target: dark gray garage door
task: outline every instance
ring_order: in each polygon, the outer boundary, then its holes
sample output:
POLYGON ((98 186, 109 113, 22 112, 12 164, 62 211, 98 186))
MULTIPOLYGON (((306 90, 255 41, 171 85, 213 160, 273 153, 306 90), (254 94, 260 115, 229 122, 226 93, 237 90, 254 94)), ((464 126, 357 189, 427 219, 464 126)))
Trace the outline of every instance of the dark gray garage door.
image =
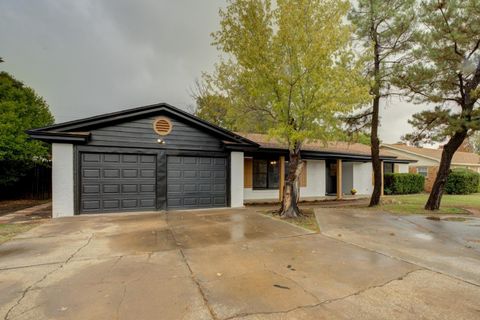
POLYGON ((155 202, 156 188, 156 155, 124 154, 94 153, 81 153, 80 202, 80 213, 153 210, 156 208, 155 202))
POLYGON ((202 208, 214 207, 223 207, 227 206, 227 189, 226 158, 202 157, 168 156, 167 163, 167 205, 168 209, 202 208))

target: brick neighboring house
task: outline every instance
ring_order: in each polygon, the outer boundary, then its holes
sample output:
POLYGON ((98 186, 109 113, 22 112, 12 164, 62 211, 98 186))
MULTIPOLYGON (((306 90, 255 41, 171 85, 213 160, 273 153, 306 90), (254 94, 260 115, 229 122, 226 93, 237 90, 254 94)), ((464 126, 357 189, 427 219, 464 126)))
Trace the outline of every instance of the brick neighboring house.
MULTIPOLYGON (((425 184, 425 191, 430 192, 435 180, 442 154, 442 149, 424 148, 414 147, 398 143, 396 144, 385 144, 381 146, 381 149, 401 157, 407 157, 418 161, 409 165, 409 172, 421 174, 426 177, 425 184)), ((480 155, 468 152, 457 151, 453 158, 451 167, 452 169, 459 168, 465 168, 480 173, 480 155)))

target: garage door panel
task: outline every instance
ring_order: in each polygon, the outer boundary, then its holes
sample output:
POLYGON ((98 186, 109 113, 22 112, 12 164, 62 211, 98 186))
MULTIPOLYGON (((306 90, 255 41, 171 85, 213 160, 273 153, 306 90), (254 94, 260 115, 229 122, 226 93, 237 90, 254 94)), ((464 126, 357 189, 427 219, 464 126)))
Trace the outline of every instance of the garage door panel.
POLYGON ((140 162, 143 163, 150 163, 154 164, 156 159, 156 156, 150 155, 141 155, 140 158, 140 162))
POLYGON ((137 163, 139 158, 138 155, 135 155, 126 154, 122 155, 122 162, 125 163, 137 163))
POLYGON ((100 200, 85 200, 87 201, 83 201, 83 208, 86 210, 96 210, 100 209, 100 200))
POLYGON ((153 169, 141 169, 140 173, 140 177, 143 178, 155 178, 155 170, 153 169))
POLYGON ((104 154, 103 156, 104 162, 109 163, 119 163, 120 161, 120 155, 118 154, 104 154))
POLYGON ((81 177, 80 212, 90 213, 93 212, 112 212, 146 210, 152 210, 156 208, 156 155, 124 154, 94 153, 81 153, 81 177))
POLYGON ((170 178, 179 178, 183 175, 182 174, 180 170, 177 170, 172 168, 168 170, 167 177, 170 178))
POLYGON ((137 193, 138 191, 138 186, 135 184, 123 184, 122 187, 122 193, 137 193))
POLYGON ((100 192, 100 184, 86 184, 88 185, 83 185, 83 193, 86 194, 96 194, 100 192))
POLYGON ((120 178, 120 170, 118 169, 104 169, 102 170, 103 174, 103 178, 120 178))
POLYGON ((227 205, 226 187, 226 158, 207 157, 169 156, 167 159, 167 207, 170 209, 181 209, 219 207, 223 207, 227 205))
POLYGON ((212 191, 212 186, 209 184, 200 184, 199 187, 199 191, 202 192, 208 192, 212 191))
POLYGON ((208 179, 212 177, 213 173, 212 171, 207 170, 203 170, 199 172, 199 178, 208 178, 208 179))
POLYGON ((119 200, 115 199, 113 200, 103 200, 103 208, 106 209, 118 209, 120 208, 120 204, 119 200))
POLYGON ((83 162, 90 162, 99 163, 101 160, 101 155, 99 154, 83 154, 83 162))
POLYGON ((99 169, 86 169, 82 170, 82 176, 85 178, 100 178, 100 174, 101 170, 99 169))
POLYGON ((119 193, 120 191, 120 185, 118 184, 104 184, 103 187, 103 193, 119 193))
POLYGON ((222 184, 215 184, 214 187, 214 191, 217 192, 226 192, 226 185, 222 184))
POLYGON ((151 193, 149 192, 154 193, 155 191, 155 185, 151 184, 144 184, 140 185, 140 191, 143 193, 151 193))
POLYGON ((212 201, 210 197, 206 198, 199 198, 199 204, 204 205, 211 205, 212 203, 212 201))
POLYGON ((122 207, 125 208, 134 208, 138 207, 138 204, 137 199, 123 199, 122 202, 122 207))
POLYGON ((195 164, 197 163, 197 159, 199 158, 196 157, 183 157, 183 164, 195 164))
POLYGON ((122 172, 122 177, 125 178, 138 178, 138 170, 136 169, 123 169, 122 172))
POLYGON ((140 199, 140 207, 145 208, 150 208, 155 206, 155 201, 152 199, 140 199))

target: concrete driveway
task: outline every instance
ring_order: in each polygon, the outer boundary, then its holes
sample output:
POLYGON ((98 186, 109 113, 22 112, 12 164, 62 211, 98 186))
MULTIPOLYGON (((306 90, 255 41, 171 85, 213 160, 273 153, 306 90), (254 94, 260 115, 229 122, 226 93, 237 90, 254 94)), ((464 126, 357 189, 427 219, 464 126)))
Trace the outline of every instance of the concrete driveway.
MULTIPOLYGON (((327 234, 312 234, 305 230, 255 213, 253 209, 173 212, 167 215, 156 213, 79 217, 50 221, 0 246, 0 312, 4 319, 308 319, 384 319, 388 318, 407 319, 422 317, 426 319, 479 319, 480 288, 473 277, 469 280, 448 272, 438 272, 421 264, 348 242, 347 227, 335 224, 335 214, 319 212, 319 219, 327 234), (342 235, 335 234, 341 229, 342 235)), ((471 255, 471 260, 480 261, 479 256, 471 255)))

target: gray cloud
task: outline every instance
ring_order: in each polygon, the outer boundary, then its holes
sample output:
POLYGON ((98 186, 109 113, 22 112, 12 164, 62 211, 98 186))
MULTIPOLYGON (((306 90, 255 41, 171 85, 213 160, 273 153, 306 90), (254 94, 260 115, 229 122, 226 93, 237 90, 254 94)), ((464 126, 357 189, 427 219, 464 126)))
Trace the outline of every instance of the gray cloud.
MULTIPOLYGON (((211 70, 219 55, 211 45, 210 33, 218 28, 218 9, 226 3, 221 0, 181 0, 177 1, 161 0, 89 0, 75 1, 35 0, 6 0, 0 2, 0 54, 6 61, 0 65, 0 69, 5 70, 32 87, 47 100, 58 122, 70 120, 111 111, 163 101, 187 109, 193 102, 188 91, 202 72, 211 70)), ((419 106, 413 106, 403 102, 395 101, 381 111, 384 121, 381 131, 383 141, 394 142, 403 134, 410 130, 406 121, 413 111, 419 110, 419 106)))

